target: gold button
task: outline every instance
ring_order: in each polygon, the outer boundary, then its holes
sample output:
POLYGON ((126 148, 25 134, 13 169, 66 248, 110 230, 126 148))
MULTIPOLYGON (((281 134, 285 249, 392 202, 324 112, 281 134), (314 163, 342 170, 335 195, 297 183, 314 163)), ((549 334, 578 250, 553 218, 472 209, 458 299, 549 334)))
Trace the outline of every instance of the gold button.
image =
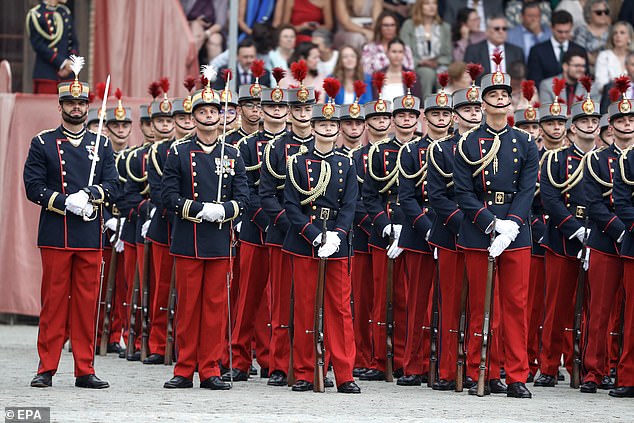
POLYGON ((194 182, 193 185, 195 187, 198 185, 197 182, 194 182))
POLYGON ((484 140, 481 140, 480 143, 483 144, 484 144, 484 140))
POLYGON ((339 173, 340 174, 344 173, 343 172, 340 168, 339 173))
POLYGON ((518 141, 516 139, 512 139, 512 142, 515 143, 518 141))
POLYGON ((67 183, 65 181, 63 184, 64 187, 67 187, 67 183))
POLYGON ((343 189, 340 188, 338 191, 339 192, 343 192, 343 189))
POLYGON ((492 205, 492 202, 490 201, 486 202, 489 204, 487 205, 492 205))
POLYGON ((196 199, 198 197, 198 193, 195 193, 193 194, 196 199))
POLYGON ((341 179, 340 177, 339 182, 342 183, 343 181, 342 177, 341 179))
POLYGON ((194 177, 197 176, 197 172, 194 171, 193 174, 194 177))
POLYGON ((513 152, 517 152, 517 148, 513 148, 512 152, 513 150, 513 152))
POLYGON ((229 175, 225 173, 224 176, 224 178, 228 178, 229 175))
POLYGON ((487 186, 490 185, 490 181, 486 181, 486 184, 487 186))
POLYGON ((59 150, 59 153, 62 154, 65 152, 63 150, 59 150))
POLYGON ((518 160, 516 157, 513 161, 515 162, 513 163, 517 163, 518 161, 518 160))
POLYGON ((486 174, 484 175, 486 175, 490 174, 489 173, 488 169, 487 171, 486 169, 484 173, 486 174))
POLYGON ((486 153, 486 149, 483 148, 482 151, 484 153, 486 153))
POLYGON ((571 169, 574 167, 571 165, 569 165, 568 168, 571 169))
POLYGON ((57 144, 60 145, 61 145, 62 142, 59 140, 57 140, 57 144))
POLYGON ((309 165, 312 163, 309 159, 307 162, 308 166, 309 165))
POLYGON ((339 161, 338 166, 340 166, 341 168, 342 165, 341 161, 340 163, 339 161))
POLYGON ((63 159, 61 162, 62 165, 65 165, 65 161, 63 159))
POLYGON ((192 162, 192 166, 196 166, 196 162, 192 162))
POLYGON ((64 175, 66 175, 66 171, 62 171, 62 175, 66 176, 64 175))
POLYGON ((195 153, 192 152, 191 155, 191 157, 195 157, 195 153))
POLYGON ((313 210, 316 210, 316 206, 314 204, 312 207, 313 210))

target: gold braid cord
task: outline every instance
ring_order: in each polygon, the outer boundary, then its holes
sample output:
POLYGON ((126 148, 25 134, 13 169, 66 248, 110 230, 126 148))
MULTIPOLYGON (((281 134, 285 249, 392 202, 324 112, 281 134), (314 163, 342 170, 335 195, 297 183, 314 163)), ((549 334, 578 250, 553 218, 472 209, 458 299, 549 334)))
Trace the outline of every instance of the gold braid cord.
POLYGON ((439 173, 443 177, 447 179, 452 179, 446 185, 447 189, 454 185, 453 176, 453 172, 447 172, 443 170, 437 162, 434 156, 434 151, 437 149, 442 150, 440 143, 443 140, 439 140, 432 143, 428 150, 428 160, 432 165, 439 173))
MULTIPOLYGON (((117 174, 118 173, 119 163, 124 155, 126 151, 127 150, 124 150, 120 152, 120 153, 116 155, 115 160, 115 166, 117 170, 117 174)), ((124 183, 128 180, 119 174, 118 175, 119 181, 123 183, 124 183)))
MULTIPOLYGON (((364 147, 364 145, 360 144, 359 145, 349 151, 347 155, 352 160, 354 160, 354 153, 364 147)), ((359 176, 359 175, 357 171, 357 181, 362 184, 364 183, 364 179, 359 176)))
POLYGON ((62 15, 56 11, 53 14, 53 23, 55 26, 55 33, 50 34, 42 29, 39 23, 38 19, 40 15, 35 9, 39 6, 36 6, 28 12, 26 21, 27 36, 30 36, 30 30, 29 21, 31 21, 36 31, 45 39, 49 42, 48 47, 51 48, 58 44, 62 37, 64 29, 64 24, 62 15))
POLYGON ((634 146, 631 146, 622 151, 621 156, 619 160, 620 170, 621 177, 624 183, 631 186, 634 186, 634 180, 631 180, 627 178, 625 168, 625 160, 627 160, 627 155, 632 151, 634 151, 634 146))
POLYGON ((266 167, 270 174, 275 178, 279 180, 285 180, 286 176, 286 175, 282 174, 278 174, 273 167, 270 162, 270 152, 273 147, 274 149, 274 142, 270 142, 266 145, 264 153, 264 161, 266 165, 266 167))
POLYGON ((470 130, 464 133, 458 143, 458 151, 461 156, 465 161, 465 162, 471 166, 480 166, 472 173, 472 177, 474 177, 484 169, 492 162, 497 158, 497 153, 499 150, 501 143, 499 136, 495 136, 493 142, 492 146, 489 152, 481 158, 477 160, 473 161, 468 158, 463 150, 463 144, 467 138, 469 134, 480 127, 475 127, 470 130))
POLYGON ((603 149, 595 150, 585 155, 586 166, 590 174, 596 182, 605 187, 610 189, 602 194, 603 197, 609 197, 612 193, 613 184, 611 182, 607 182, 601 179, 599 175, 595 172, 592 166, 592 157, 594 157, 598 160, 597 152, 601 151, 603 149))
POLYGON ((415 186, 418 187, 426 178, 428 164, 426 159, 419 170, 411 174, 406 173, 405 169, 403 169, 402 163, 401 159, 403 150, 406 148, 408 153, 412 151, 410 149, 409 143, 402 146, 399 150, 397 157, 397 165, 401 174, 407 179, 414 179, 420 177, 415 186))
POLYGON ((368 172, 370 176, 375 180, 379 182, 386 182, 383 188, 378 191, 382 194, 389 190, 398 180, 399 169, 398 158, 393 170, 383 177, 374 174, 373 169, 373 157, 374 153, 378 150, 379 145, 389 142, 389 139, 386 139, 376 143, 369 149, 368 156, 368 172))
POLYGON ((555 188, 561 190, 561 194, 564 194, 569 191, 573 188, 580 183, 583 178, 583 172, 585 165, 585 155, 578 168, 562 183, 558 183, 554 178, 552 174, 552 160, 554 156, 557 161, 557 155, 559 151, 562 151, 562 149, 557 149, 545 153, 544 158, 546 162, 547 175, 550 182, 555 188), (547 158, 545 157, 547 154, 547 158))
POLYGON ((303 195, 308 197, 300 202, 301 205, 305 205, 315 200, 321 195, 325 193, 331 177, 331 168, 329 163, 324 159, 321 160, 321 165, 320 174, 316 186, 311 189, 305 190, 296 182, 293 172, 293 163, 297 163, 297 158, 301 153, 292 156, 288 161, 287 166, 287 174, 294 188, 303 195))

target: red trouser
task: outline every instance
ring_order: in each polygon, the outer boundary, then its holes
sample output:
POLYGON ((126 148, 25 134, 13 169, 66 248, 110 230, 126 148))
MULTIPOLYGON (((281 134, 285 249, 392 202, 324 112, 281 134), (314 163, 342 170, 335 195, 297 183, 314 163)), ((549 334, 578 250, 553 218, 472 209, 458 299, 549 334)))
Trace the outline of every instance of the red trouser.
POLYGON ((57 80, 37 79, 33 79, 33 94, 58 94, 57 85, 61 82, 57 80))
POLYGON ((620 337, 622 337, 623 326, 624 300, 624 288, 619 288, 611 314, 608 329, 608 344, 609 366, 610 369, 616 368, 618 364, 621 352, 619 342, 620 337))
MULTIPOLYGON (((109 329, 110 333, 108 343, 119 343, 121 338, 122 331, 126 317, 125 316, 126 308, 122 305, 125 301, 126 290, 124 268, 124 258, 123 254, 117 253, 117 263, 115 281, 111 303, 110 319, 110 325, 109 329)), ((97 345, 100 345, 105 311, 105 301, 107 294, 108 282, 110 265, 112 257, 112 248, 107 248, 103 250, 104 266, 104 273, 101 300, 102 306, 100 311, 99 320, 100 318, 97 340, 97 345)))
POLYGON ((530 372, 535 376, 539 368, 540 334, 540 329, 544 320, 544 307, 545 273, 544 256, 531 255, 531 261, 528 298, 528 309, 529 313, 528 320, 528 355, 530 372))
POLYGON ((288 326, 290 314, 290 303, 291 281, 292 274, 291 269, 291 259, 289 254, 282 251, 282 247, 269 245, 269 277, 271 285, 271 318, 272 332, 270 346, 270 354, 269 361, 270 371, 281 371, 286 375, 289 369, 290 353, 290 343, 288 326))
POLYGON ((147 246, 143 243, 137 245, 136 251, 137 257, 137 265, 139 270, 140 284, 140 297, 139 306, 142 306, 143 290, 144 260, 144 253, 146 248, 150 248, 149 255, 150 253, 149 261, 150 265, 149 276, 149 289, 148 318, 151 326, 153 319, 153 313, 152 304, 154 304, 154 298, 156 290, 156 279, 152 267, 152 258, 153 254, 152 252, 153 244, 151 243, 147 246))
MULTIPOLYGON (((386 361, 386 298, 387 264, 388 259, 385 250, 377 248, 372 248, 372 267, 374 283, 374 290, 372 314, 372 329, 374 350, 372 367, 381 371, 385 371, 386 361)), ((403 257, 398 257, 395 262, 393 276, 393 313, 394 327, 393 336, 394 370, 403 368, 404 363, 405 341, 407 333, 407 320, 405 275, 403 269, 403 257)))
POLYGON ((432 297, 432 290, 435 273, 435 264, 432 255, 408 250, 404 252, 404 263, 406 278, 407 318, 407 339, 404 356, 404 375, 421 375, 429 372, 430 344, 430 332, 423 327, 429 325, 429 307, 432 297))
MULTIPOLYGON (((233 263, 232 268, 233 272, 230 283, 231 319, 232 331, 231 335, 234 340, 235 332, 233 332, 236 327, 238 308, 238 300, 240 289, 240 249, 241 251, 240 243, 237 243, 235 250, 236 254, 231 258, 233 263)), ((223 367, 228 368, 230 367, 229 350, 229 336, 224 342, 222 362, 223 367)))
POLYGON ((355 252, 352 262, 352 292, 354 304, 354 330, 356 351, 355 368, 370 368, 372 359, 372 335, 370 322, 371 318, 373 293, 372 264, 372 257, 369 253, 355 252))
POLYGON ((618 383, 619 386, 634 386, 634 260, 629 258, 623 258, 623 282, 625 302, 624 308, 623 341, 623 350, 617 367, 618 383))
POLYGON ((41 310, 37 345, 40 360, 37 373, 56 372, 64 342, 67 323, 70 322, 70 337, 74 362, 74 373, 76 377, 95 373, 93 366, 96 310, 98 295, 102 252, 98 250, 77 251, 46 248, 40 248, 43 270, 41 292, 41 310))
POLYGON ((191 380, 197 365, 201 382, 213 376, 220 376, 219 362, 223 353, 223 347, 227 329, 227 307, 226 276, 230 260, 221 258, 209 260, 194 259, 177 256, 175 261, 177 274, 176 282, 178 305, 176 309, 176 340, 178 347, 178 358, 174 371, 174 376, 181 376, 191 380))
MULTIPOLYGON (((266 293, 269 271, 269 252, 267 247, 244 243, 241 246, 239 259, 241 270, 241 277, 239 294, 236 306, 236 319, 232 336, 233 367, 239 369, 244 372, 248 372, 252 361, 252 355, 251 342, 255 333, 255 328, 266 325, 264 321, 260 321, 262 304, 265 304, 268 312, 268 301, 266 293)), ((258 353, 258 360, 262 357, 258 353)))
POLYGON ((263 296, 259 304, 258 310, 255 317, 255 324, 253 341, 255 346, 256 356, 257 361, 261 368, 269 369, 269 350, 271 338, 270 287, 269 283, 264 288, 263 296))
POLYGON ((551 376, 556 376, 559 368, 561 355, 564 354, 566 367, 571 374, 572 370, 572 332, 565 329, 573 329, 575 298, 579 268, 579 259, 559 256, 547 250, 545 256, 545 310, 542 334, 542 345, 539 360, 541 373, 551 376))
POLYGON ((168 246, 160 244, 152 243, 152 268, 155 282, 153 300, 151 308, 153 317, 151 327, 149 341, 149 351, 154 354, 165 355, 168 313, 167 311, 170 293, 170 285, 172 273, 172 268, 174 260, 170 255, 168 246))
POLYGON ((609 374, 608 337, 610 315, 613 308, 623 281, 623 262, 620 257, 606 254, 592 248, 590 256, 590 266, 588 272, 587 295, 588 301, 585 344, 582 356, 585 375, 583 379, 584 382, 593 382, 600 384, 603 376, 609 374))
MULTIPOLYGON (((531 249, 517 250, 505 251, 497 260, 494 289, 493 318, 490 357, 489 379, 499 378, 499 358, 503 350, 505 369, 507 374, 506 383, 525 382, 529 371, 527 353, 527 304, 531 249)), ((487 276, 488 251, 464 250, 469 283, 470 333, 482 333, 485 289, 487 276)), ((477 367, 480 361, 481 342, 472 342, 468 344, 469 358, 468 363, 470 376, 476 381, 478 377, 477 367)))
MULTIPOLYGON (((345 259, 333 259, 327 261, 324 289, 324 310, 323 327, 325 348, 329 353, 338 386, 346 382, 353 381, 352 372, 354 366, 355 354, 354 331, 350 306, 351 284, 350 277, 347 272, 347 264, 345 259)), ((295 379, 314 383, 314 365, 315 355, 313 337, 315 301, 319 260, 313 258, 293 256, 294 299, 294 341, 293 346, 295 379)), ((325 372, 328 362, 326 359, 325 372)))
POLYGON ((457 348, 458 342, 457 333, 459 329, 460 305, 464 273, 464 254, 460 251, 454 251, 438 248, 438 255, 440 318, 439 334, 440 338, 439 359, 439 378, 455 382, 457 366, 457 348))
MULTIPOLYGON (((128 343, 131 305, 134 287, 134 279, 137 268, 136 264, 137 260, 137 251, 136 244, 125 243, 124 250, 124 270, 127 287, 126 297, 125 301, 127 305, 124 309, 125 317, 125 322, 124 341, 127 347, 128 343)), ((140 331, 140 314, 137 308, 137 316, 135 328, 137 337, 136 339, 135 346, 136 350, 139 350, 141 346, 140 331)), ((139 301, 140 299, 140 290, 139 292, 139 301)), ((140 307, 140 300, 138 304, 140 307)))

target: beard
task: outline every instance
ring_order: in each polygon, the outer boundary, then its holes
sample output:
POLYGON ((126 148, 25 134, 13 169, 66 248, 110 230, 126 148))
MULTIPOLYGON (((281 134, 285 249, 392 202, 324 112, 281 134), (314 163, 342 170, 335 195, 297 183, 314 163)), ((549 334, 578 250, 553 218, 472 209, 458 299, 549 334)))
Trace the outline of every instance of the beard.
POLYGON ((77 125, 83 123, 87 118, 87 112, 86 112, 80 116, 75 117, 66 112, 66 111, 62 110, 62 118, 65 122, 73 125, 77 125))

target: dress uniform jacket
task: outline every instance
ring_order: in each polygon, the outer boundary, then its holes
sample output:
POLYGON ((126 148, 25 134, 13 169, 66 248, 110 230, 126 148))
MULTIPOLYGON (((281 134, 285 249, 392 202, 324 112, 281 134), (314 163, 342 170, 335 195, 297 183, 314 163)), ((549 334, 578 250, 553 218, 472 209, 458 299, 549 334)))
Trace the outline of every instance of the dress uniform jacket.
POLYGON ((248 133, 241 127, 237 129, 233 129, 227 132, 225 136, 226 142, 232 145, 236 145, 242 138, 248 137, 256 134, 258 132, 252 133, 248 133))
POLYGON ((62 64, 72 54, 78 54, 79 45, 74 27, 70 10, 64 5, 50 6, 43 2, 29 10, 26 21, 27 33, 36 54, 36 60, 33 72, 33 79, 59 80, 58 72, 62 64))
MULTIPOLYGON (((131 225, 135 220, 134 236, 129 243, 143 244, 144 240, 141 234, 141 229, 143 224, 146 220, 152 207, 149 195, 149 186, 147 180, 147 173, 148 157, 152 144, 147 143, 131 151, 126 160, 127 179, 124 188, 124 198, 121 203, 121 210, 127 218, 127 222, 131 225)), ((127 236, 125 240, 127 243, 127 236)))
POLYGON ((383 249, 387 249, 389 241, 388 237, 383 237, 382 231, 389 224, 404 224, 404 216, 398 201, 398 178, 399 170, 397 163, 398 153, 403 144, 394 137, 393 138, 378 142, 370 147, 368 153, 368 173, 363 185, 363 201, 370 216, 373 230, 368 243, 372 246, 383 249))
POLYGON ((490 244, 490 236, 484 232, 494 221, 495 217, 514 221, 519 225, 520 231, 516 238, 509 246, 507 251, 531 246, 530 228, 528 221, 538 174, 538 154, 537 149, 529 134, 514 127, 507 126, 498 133, 485 123, 464 134, 458 144, 455 161, 454 174, 456 198, 466 217, 462 222, 459 233, 458 245, 466 249, 486 250, 490 244), (500 141, 496 159, 480 164, 475 164, 488 154, 494 146, 496 133, 500 141))
POLYGON ((403 146, 399 153, 399 202, 405 218, 405 223, 399 241, 399 246, 404 249, 422 252, 430 252, 429 246, 425 239, 427 232, 431 229, 434 218, 434 214, 429 205, 426 176, 428 167, 427 152, 432 141, 428 136, 422 138, 418 137, 403 146))
POLYGON ((336 231, 341 241, 339 249, 328 259, 340 259, 347 258, 349 253, 347 238, 353 224, 358 190, 355 166, 351 158, 334 150, 324 154, 312 147, 309 151, 292 156, 289 162, 287 180, 284 190, 285 206, 291 225, 283 244, 283 249, 289 253, 306 257, 318 258, 318 246, 314 246, 313 242, 322 231, 322 212, 326 210, 330 213, 326 223, 328 231, 336 231), (315 197, 307 192, 320 188, 319 183, 326 184, 324 193, 315 197))
POLYGON ((586 158, 583 182, 587 200, 591 231, 588 240, 588 246, 607 254, 618 255, 620 246, 616 241, 626 229, 625 225, 615 212, 614 201, 612 193, 612 186, 614 179, 614 173, 622 151, 614 143, 611 146, 591 152, 586 158))
POLYGON ((542 244, 555 254, 575 258, 582 247, 581 242, 575 237, 569 239, 578 229, 584 226, 584 222, 586 210, 586 197, 583 183, 577 181, 575 176, 579 171, 579 177, 583 178, 583 170, 578 168, 582 165, 585 153, 574 144, 569 147, 546 152, 543 161, 540 175, 540 194, 543 205, 548 218, 542 244), (563 184, 568 180, 575 186, 562 194, 562 190, 567 189, 568 184, 558 187, 552 183, 563 184))
POLYGON ((428 155, 427 182, 427 188, 429 196, 429 203, 434 211, 434 219, 429 239, 430 244, 437 247, 456 251, 456 239, 464 215, 458 206, 455 198, 453 176, 455 152, 461 134, 457 134, 447 139, 436 141, 430 145, 428 155))
MULTIPOLYGON (((115 167, 118 174, 118 180, 117 184, 118 188, 118 193, 116 198, 112 198, 111 201, 104 201, 104 222, 113 217, 122 217, 119 209, 119 205, 123 198, 124 186, 126 179, 125 160, 130 150, 129 146, 125 148, 117 152, 113 152, 113 155, 115 163, 115 167)), ((109 235, 105 241, 107 245, 110 245, 109 240, 111 233, 108 231, 109 235)), ((123 240, 123 231, 126 230, 125 223, 121 229, 122 237, 123 240)))
MULTIPOLYGON (((538 177, 538 187, 535 193, 531 209, 531 213, 530 220, 533 244, 532 245, 532 255, 539 256, 544 256, 545 249, 541 243, 543 239, 546 229, 547 216, 545 212, 541 198, 540 186, 541 176, 541 171, 538 177)), ((540 164, 540 170, 547 150, 544 148, 539 150, 540 164)))
POLYGON ((367 177, 367 168, 368 154, 371 144, 368 144, 349 151, 348 155, 352 158, 355 164, 355 168, 357 173, 358 191, 353 229, 353 247, 355 252, 361 252, 368 253, 370 252, 368 243, 370 235, 372 234, 372 220, 367 210, 363 200, 363 194, 362 190, 364 182, 367 177))
POLYGON ((634 260, 634 149, 627 149, 622 153, 626 156, 618 161, 614 174, 613 198, 616 212, 618 216, 625 225, 626 233, 622 242, 621 251, 621 255, 634 260))
MULTIPOLYGON (((235 250, 230 241, 231 223, 220 225, 216 222, 208 222, 196 217, 203 207, 203 202, 213 203, 217 201, 219 171, 221 163, 220 156, 221 146, 219 142, 215 143, 210 153, 205 152, 197 136, 193 136, 190 140, 174 145, 167 157, 163 175, 161 196, 164 207, 175 214, 170 253, 177 256, 201 259, 227 258, 231 249, 231 254, 235 257, 235 250)), ((236 148, 226 144, 222 163, 223 169, 223 181, 221 191, 221 200, 225 213, 225 221, 233 220, 243 212, 248 198, 247 180, 244 163, 240 153, 236 148)))
POLYGON ((287 232, 290 228, 290 222, 284 208, 284 191, 287 162, 291 156, 299 152, 301 145, 308 149, 312 147, 313 139, 312 135, 304 139, 288 131, 284 136, 271 141, 266 145, 264 155, 264 164, 262 165, 259 192, 261 204, 271 223, 266 234, 266 243, 278 246, 282 246, 287 232))
POLYGON ((88 222, 81 217, 66 211, 65 201, 68 196, 85 188, 89 191, 89 196, 96 205, 111 201, 118 196, 118 177, 110 141, 106 138, 101 138, 97 153, 98 157, 93 184, 87 188, 92 162, 92 154, 96 140, 96 133, 84 129, 80 134, 72 134, 61 126, 40 133, 32 139, 24 170, 23 176, 28 199, 42 207, 40 215, 37 246, 44 248, 51 248, 81 250, 91 250, 102 249, 103 239, 101 228, 101 206, 96 218, 88 222), (69 136, 81 140, 77 147, 73 146, 69 140, 69 136))

